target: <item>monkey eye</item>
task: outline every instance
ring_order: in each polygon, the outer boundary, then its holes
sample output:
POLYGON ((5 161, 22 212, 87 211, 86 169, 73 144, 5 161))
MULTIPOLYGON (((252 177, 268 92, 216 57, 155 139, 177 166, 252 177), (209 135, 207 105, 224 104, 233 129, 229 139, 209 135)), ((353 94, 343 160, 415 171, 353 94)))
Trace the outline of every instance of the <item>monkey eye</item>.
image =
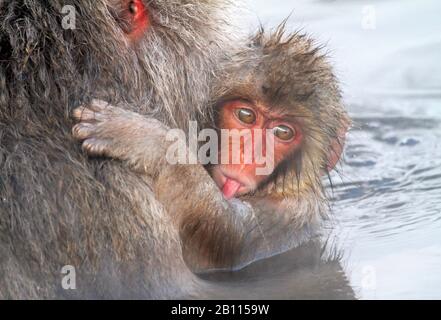
POLYGON ((295 130, 287 126, 283 125, 276 126, 278 127, 273 128, 274 135, 281 140, 286 141, 288 141, 294 138, 296 134, 295 130))
POLYGON ((242 109, 237 109, 235 112, 236 115, 239 120, 244 123, 250 125, 255 123, 257 118, 255 113, 252 110, 244 108, 240 108, 242 109))

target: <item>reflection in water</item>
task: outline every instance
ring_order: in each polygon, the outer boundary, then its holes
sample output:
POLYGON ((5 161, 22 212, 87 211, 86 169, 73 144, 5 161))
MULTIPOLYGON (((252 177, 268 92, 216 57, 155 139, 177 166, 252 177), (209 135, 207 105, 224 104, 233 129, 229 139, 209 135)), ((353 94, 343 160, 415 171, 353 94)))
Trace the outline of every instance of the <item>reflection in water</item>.
POLYGON ((238 272, 226 272, 207 275, 204 278, 214 284, 217 288, 210 298, 221 299, 354 299, 355 295, 340 264, 337 253, 330 257, 324 257, 323 244, 319 241, 312 241, 292 250, 275 257, 257 262, 238 272))

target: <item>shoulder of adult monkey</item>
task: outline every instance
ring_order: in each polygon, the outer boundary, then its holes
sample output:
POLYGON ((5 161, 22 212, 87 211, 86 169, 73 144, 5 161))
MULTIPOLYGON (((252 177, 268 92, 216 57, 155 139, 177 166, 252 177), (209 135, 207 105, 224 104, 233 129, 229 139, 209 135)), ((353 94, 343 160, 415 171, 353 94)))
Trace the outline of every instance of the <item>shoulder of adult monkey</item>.
POLYGON ((230 48, 226 43, 224 9, 229 1, 217 0, 204 1, 194 0, 69 0, 35 1, 9 0, 0 3, 0 298, 36 298, 75 297, 83 298, 142 297, 158 298, 181 296, 192 289, 194 278, 183 262, 179 236, 169 223, 167 216, 148 185, 137 175, 113 161, 89 160, 72 141, 70 112, 75 107, 96 97, 115 102, 125 102, 126 107, 154 117, 172 126, 186 127, 189 119, 205 113, 211 79, 218 60, 230 48), (77 277, 77 290, 63 290, 61 273, 65 265, 75 266, 77 277))
MULTIPOLYGON (((30 82, 32 87, 29 93, 42 104, 43 111, 36 108, 9 107, 1 115, 21 117, 25 113, 44 120, 50 118, 52 122, 60 117, 48 117, 48 113, 60 113, 67 121, 70 111, 64 108, 66 102, 78 101, 83 102, 99 97, 116 102, 124 102, 138 112, 145 113, 173 126, 186 127, 188 119, 206 111, 206 98, 209 93, 209 80, 217 68, 219 58, 229 54, 228 35, 224 30, 229 27, 225 12, 230 0, 197 1, 137 0, 105 0, 91 1, 74 0, 67 2, 59 0, 47 2, 24 3, 20 0, 0 3, 2 18, 1 43, 2 73, 9 82, 16 81, 16 90, 23 90, 30 82), (53 100, 55 95, 65 103, 54 105, 53 100), (200 94, 190 95, 186 93, 195 87, 200 94), (40 71, 35 75, 36 68, 40 71)), ((10 99, 5 90, 1 94, 10 99)))

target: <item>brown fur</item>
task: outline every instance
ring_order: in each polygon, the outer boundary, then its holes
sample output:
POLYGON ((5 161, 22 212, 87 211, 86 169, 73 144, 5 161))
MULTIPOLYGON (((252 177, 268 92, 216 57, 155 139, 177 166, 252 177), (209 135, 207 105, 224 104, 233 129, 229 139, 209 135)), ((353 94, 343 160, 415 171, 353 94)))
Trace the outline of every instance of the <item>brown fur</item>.
POLYGON ((195 271, 223 268, 238 269, 256 260, 282 252, 305 240, 326 212, 326 197, 321 180, 327 166, 332 150, 342 139, 341 131, 347 131, 349 120, 342 105, 337 82, 326 59, 307 37, 297 34, 284 36, 283 26, 271 34, 261 32, 253 38, 248 48, 241 50, 225 62, 225 69, 213 91, 214 106, 230 99, 244 99, 261 102, 300 121, 305 135, 301 151, 294 154, 279 167, 269 181, 255 193, 245 196, 239 201, 227 202, 202 166, 172 165, 165 163, 165 153, 170 143, 165 141, 167 127, 154 120, 98 102, 89 107, 77 109, 75 117, 82 122, 74 128, 74 135, 83 142, 84 149, 90 154, 111 157, 125 161, 139 173, 153 177, 156 195, 180 230, 184 248, 184 258, 195 271))
POLYGON ((210 87, 218 61, 229 49, 223 28, 227 24, 224 15, 228 0, 160 0, 144 1, 151 13, 152 25, 144 37, 136 44, 129 41, 114 13, 118 8, 120 0, 62 0, 44 1, 0 0, 0 298, 164 298, 189 296, 199 282, 183 262, 179 232, 173 228, 161 202, 156 199, 149 182, 114 161, 88 160, 71 137, 71 112, 74 107, 99 97, 161 120, 165 124, 184 128, 190 119, 204 116, 210 87), (77 273, 77 290, 69 291, 61 289, 61 268, 66 265, 75 266, 77 273), (76 7, 76 30, 63 30, 61 9, 65 4, 76 7))

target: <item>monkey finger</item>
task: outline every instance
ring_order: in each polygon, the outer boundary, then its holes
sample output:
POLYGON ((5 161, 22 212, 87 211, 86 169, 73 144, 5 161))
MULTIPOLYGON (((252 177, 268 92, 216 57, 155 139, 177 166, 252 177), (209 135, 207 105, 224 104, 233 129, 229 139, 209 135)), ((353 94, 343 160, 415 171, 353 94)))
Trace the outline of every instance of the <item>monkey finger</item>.
POLYGON ((82 145, 82 148, 84 152, 91 156, 108 156, 109 146, 109 141, 105 140, 106 139, 89 138, 84 141, 82 145))
POLYGON ((89 107, 91 110, 102 114, 105 115, 112 115, 119 114, 122 109, 118 107, 116 107, 105 101, 97 99, 93 99, 90 104, 89 107))
POLYGON ((72 114, 73 114, 73 118, 77 121, 82 122, 100 122, 105 121, 109 119, 111 114, 108 112, 103 112, 96 108, 94 108, 91 104, 91 106, 84 107, 86 106, 81 106, 75 109, 74 110, 72 114))
POLYGON ((85 123, 83 122, 78 124, 77 124, 73 127, 72 132, 72 133, 75 139, 80 140, 84 140, 91 137, 92 136, 96 133, 97 126, 93 124, 89 123, 85 123))
POLYGON ((75 108, 72 113, 73 118, 77 121, 81 122, 88 121, 96 121, 97 116, 96 112, 93 111, 87 107, 83 106, 81 106, 76 108, 75 108))

